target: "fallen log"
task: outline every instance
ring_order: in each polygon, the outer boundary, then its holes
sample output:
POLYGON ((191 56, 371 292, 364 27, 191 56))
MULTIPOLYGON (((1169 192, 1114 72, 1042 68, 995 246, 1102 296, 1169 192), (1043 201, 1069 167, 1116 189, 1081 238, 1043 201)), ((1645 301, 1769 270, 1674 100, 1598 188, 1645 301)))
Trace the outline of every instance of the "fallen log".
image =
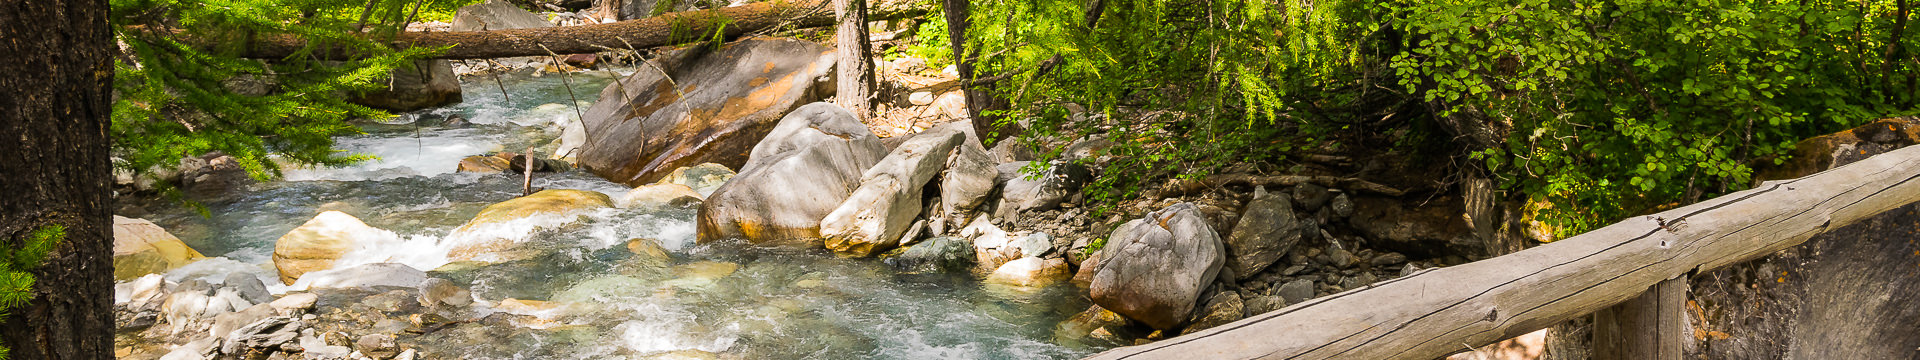
POLYGON ((1794 246, 1813 236, 1920 200, 1920 145, 1897 150, 1839 168, 1792 180, 1774 182, 1677 209, 1624 221, 1588 233, 1500 257, 1448 268, 1429 270, 1310 301, 1191 334, 1144 345, 1118 348, 1094 355, 1091 359, 1331 359, 1432 359, 1517 336, 1634 299, 1662 281, 1742 262, 1794 246))
MULTIPOLYGON (((716 34, 731 39, 758 31, 783 27, 794 28, 811 28, 835 25, 835 16, 825 2, 808 0, 795 2, 777 1, 753 3, 735 7, 668 13, 649 18, 591 25, 464 32, 404 32, 396 34, 389 43, 396 47, 453 47, 432 58, 451 59, 476 59, 602 52, 611 49, 640 49, 713 39, 716 34)), ((307 40, 292 36, 262 36, 250 40, 242 56, 253 58, 284 58, 296 54, 307 46, 307 40)), ((921 15, 928 11, 922 3, 910 1, 876 1, 870 5, 869 20, 888 20, 921 15)), ((330 51, 314 50, 313 55, 323 58, 341 60, 356 57, 352 51, 330 51)))

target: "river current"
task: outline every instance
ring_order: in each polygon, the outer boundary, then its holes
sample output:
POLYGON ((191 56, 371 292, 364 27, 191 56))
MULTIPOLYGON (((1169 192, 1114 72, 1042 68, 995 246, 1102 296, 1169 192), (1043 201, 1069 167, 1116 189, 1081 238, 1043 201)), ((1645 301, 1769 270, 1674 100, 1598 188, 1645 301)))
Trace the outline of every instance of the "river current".
MULTIPOLYGON (((484 266, 449 266, 445 236, 490 204, 510 199, 521 192, 520 176, 455 173, 460 158, 498 151, 518 151, 532 146, 547 154, 562 122, 576 121, 576 104, 582 112, 613 77, 612 73, 574 73, 572 97, 559 75, 467 78, 463 103, 361 124, 365 134, 338 138, 337 148, 380 158, 351 167, 288 169, 283 179, 251 185, 219 200, 199 202, 207 215, 175 200, 159 199, 136 205, 145 214, 127 214, 154 221, 211 258, 168 273, 169 280, 206 279, 217 282, 234 272, 256 274, 277 294, 305 290, 305 283, 280 285, 270 258, 276 239, 325 210, 339 210, 397 235, 347 254, 334 268, 379 262, 400 262, 471 289, 478 312, 512 312, 540 319, 493 326, 485 331, 445 331, 401 339, 435 358, 504 359, 645 358, 689 350, 733 359, 1007 359, 1074 358, 1108 347, 1056 334, 1057 323, 1089 306, 1084 295, 1069 284, 1037 289, 986 285, 974 274, 904 274, 875 259, 840 259, 820 249, 765 248, 736 241, 695 244, 694 209, 672 209, 652 213, 608 208, 587 215, 585 222, 541 231, 531 225, 495 227, 494 231, 543 251, 534 259, 484 266), (636 265, 626 243, 635 238, 654 239, 672 255, 671 265, 636 265), (550 306, 531 310, 503 305, 505 299, 546 301, 550 306), (471 126, 447 126, 440 121, 451 114, 469 119, 471 126)), ((534 188, 596 190, 618 199, 628 188, 580 171, 535 175, 534 188)))

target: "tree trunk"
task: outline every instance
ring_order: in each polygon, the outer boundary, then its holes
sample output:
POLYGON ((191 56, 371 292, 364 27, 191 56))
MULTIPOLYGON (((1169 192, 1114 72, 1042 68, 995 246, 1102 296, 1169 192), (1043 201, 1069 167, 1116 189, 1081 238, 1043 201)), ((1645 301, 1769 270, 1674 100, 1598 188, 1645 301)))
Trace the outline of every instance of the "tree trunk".
POLYGON ((839 22, 836 32, 836 50, 837 64, 835 103, 856 114, 862 120, 868 119, 873 111, 873 93, 876 83, 867 26, 868 13, 866 0, 833 0, 836 16, 839 22))
POLYGON ((989 145, 1007 136, 994 127, 994 120, 983 116, 982 112, 988 109, 996 101, 987 89, 993 84, 975 84, 976 75, 973 66, 975 62, 971 59, 975 52, 970 52, 966 46, 967 38, 966 34, 970 26, 970 0, 942 0, 944 20, 947 24, 948 36, 951 50, 967 107, 967 115, 977 135, 985 145, 989 145))
MULTIPOLYGON (((560 54, 592 53, 615 49, 637 49, 710 40, 717 35, 729 39, 772 28, 811 28, 838 24, 835 17, 823 10, 826 4, 817 0, 790 2, 780 1, 752 3, 742 6, 670 13, 642 19, 590 25, 467 32, 405 32, 397 34, 389 43, 396 47, 453 47, 433 58, 452 59, 480 59, 560 54)), ((260 36, 249 43, 243 56, 255 58, 282 58, 295 55, 306 46, 306 40, 291 36, 260 36)), ((924 14, 926 9, 911 1, 877 2, 868 12, 870 20, 896 19, 924 14)), ((341 49, 335 51, 315 50, 312 55, 340 60, 356 58, 361 55, 341 49)))
POLYGON ((49 225, 63 226, 66 234, 46 260, 28 271, 37 281, 33 288, 33 299, 0 321, 0 338, 15 359, 104 359, 112 357, 110 194, 111 165, 108 159, 108 130, 113 69, 110 53, 111 36, 106 19, 108 4, 100 0, 65 0, 61 1, 9 1, 0 6, 0 32, 8 39, 0 42, 0 86, 14 93, 0 97, 0 134, 8 138, 0 144, 0 187, 8 193, 0 199, 0 251, 13 252, 31 232, 49 225))
POLYGON ((1920 199, 1920 147, 1907 147, 1839 168, 1788 181, 1769 182, 1758 187, 1641 218, 1632 218, 1588 233, 1500 257, 1452 267, 1429 270, 1302 303, 1202 331, 1139 346, 1117 348, 1095 355, 1092 359, 1240 359, 1244 358, 1307 359, 1431 359, 1523 334, 1628 301, 1667 279, 1735 264, 1795 246, 1820 233, 1842 228, 1920 199))

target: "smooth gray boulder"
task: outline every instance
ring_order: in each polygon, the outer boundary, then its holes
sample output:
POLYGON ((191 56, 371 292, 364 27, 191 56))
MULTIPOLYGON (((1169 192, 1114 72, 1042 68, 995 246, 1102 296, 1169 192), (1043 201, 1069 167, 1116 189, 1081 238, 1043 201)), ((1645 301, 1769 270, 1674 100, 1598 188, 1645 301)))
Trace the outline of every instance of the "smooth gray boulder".
POLYGON ((1102 259, 1094 273, 1089 290, 1092 300, 1101 307, 1161 330, 1175 330, 1186 321, 1203 290, 1216 279, 1224 263, 1224 248, 1218 236, 1208 225, 1195 204, 1182 202, 1148 214, 1143 218, 1130 221, 1116 229, 1098 256, 1102 259))
POLYGON ((833 50, 813 42, 779 38, 749 38, 718 46, 692 46, 652 60, 644 69, 606 87, 592 106, 585 111, 583 123, 587 139, 576 157, 583 168, 611 181, 633 186, 656 182, 674 170, 703 163, 716 163, 744 171, 752 151, 792 110, 832 94, 833 50))
POLYGON ((930 132, 948 128, 960 131, 966 135, 966 140, 948 157, 946 169, 942 172, 940 189, 941 204, 945 214, 954 216, 953 221, 958 222, 966 220, 965 214, 985 205, 999 174, 990 152, 983 147, 979 139, 974 133, 970 119, 935 126, 930 132))
POLYGON ((548 22, 545 17, 525 10, 505 1, 499 0, 489 0, 483 3, 465 6, 458 8, 451 25, 451 31, 483 31, 530 28, 554 27, 552 23, 548 22))
POLYGON ((1019 212, 1048 210, 1059 206, 1091 179, 1091 174, 1085 167, 1069 162, 1053 162, 1037 174, 1031 174, 1021 171, 1030 162, 1013 162, 998 165, 996 182, 1001 183, 1001 196, 994 217, 1005 220, 1016 219, 1019 212))
POLYGON ((943 169, 951 152, 967 138, 957 130, 947 129, 937 133, 923 133, 903 143, 863 173, 860 187, 854 190, 846 200, 821 220, 820 229, 826 247, 843 256, 865 257, 889 250, 897 246, 901 236, 922 212, 922 190, 943 169))
POLYGON ((841 205, 860 184, 861 175, 888 153, 875 135, 850 112, 830 103, 814 103, 802 107, 789 114, 752 149, 749 159, 738 175, 720 187, 701 206, 697 217, 698 241, 705 242, 728 238, 743 238, 756 243, 779 243, 815 246, 819 244, 821 220, 841 205))
POLYGON ((1286 194, 1269 192, 1263 187, 1256 187, 1252 200, 1246 205, 1242 215, 1227 240, 1228 266, 1239 279, 1251 278, 1285 256, 1303 238, 1300 221, 1296 218, 1290 198, 1286 194))

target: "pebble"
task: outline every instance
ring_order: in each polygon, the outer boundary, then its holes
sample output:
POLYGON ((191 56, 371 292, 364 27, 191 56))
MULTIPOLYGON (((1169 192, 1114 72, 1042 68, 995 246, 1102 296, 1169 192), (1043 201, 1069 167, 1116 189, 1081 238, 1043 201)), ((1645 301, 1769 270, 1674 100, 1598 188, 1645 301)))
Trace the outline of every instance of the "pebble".
POLYGON ((1295 304, 1313 298, 1314 292, 1314 281, 1305 279, 1296 279, 1280 286, 1275 295, 1279 296, 1288 304, 1295 304))

